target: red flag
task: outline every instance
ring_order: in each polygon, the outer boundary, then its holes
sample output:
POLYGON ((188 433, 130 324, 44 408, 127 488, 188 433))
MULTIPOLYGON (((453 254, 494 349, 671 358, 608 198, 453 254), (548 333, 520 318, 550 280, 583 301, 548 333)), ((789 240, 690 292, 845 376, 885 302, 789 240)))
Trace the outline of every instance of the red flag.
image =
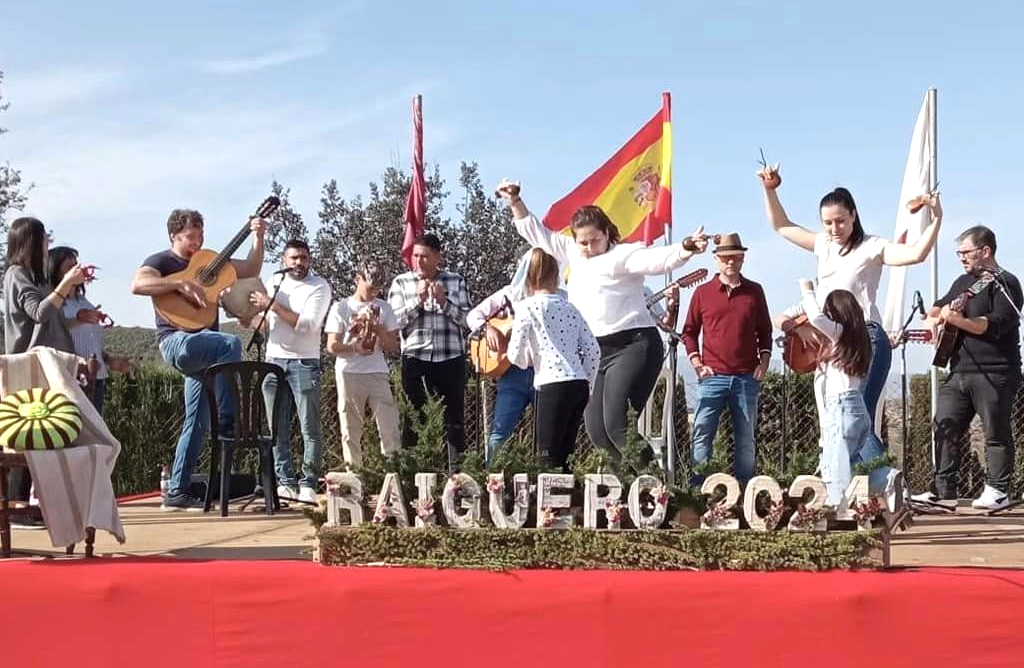
POLYGON ((647 246, 663 235, 666 227, 671 225, 671 159, 672 155, 671 108, 670 94, 666 91, 663 95, 663 108, 603 165, 566 196, 551 206, 543 221, 548 228, 557 231, 565 230, 569 226, 571 217, 580 206, 593 204, 600 206, 615 223, 624 242, 643 241, 647 246))
POLYGON ((425 223, 426 189, 423 162, 423 130, 421 96, 417 95, 413 99, 412 107, 413 111, 414 134, 412 180, 407 200, 404 214, 405 224, 401 254, 407 266, 412 269, 412 255, 414 240, 424 232, 425 223))

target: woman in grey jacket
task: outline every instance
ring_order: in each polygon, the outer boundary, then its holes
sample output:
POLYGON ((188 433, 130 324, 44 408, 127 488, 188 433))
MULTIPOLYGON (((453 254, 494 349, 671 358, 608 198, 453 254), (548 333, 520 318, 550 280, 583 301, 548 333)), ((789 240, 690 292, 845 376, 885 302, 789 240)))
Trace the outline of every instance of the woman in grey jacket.
MULTIPOLYGON (((25 217, 14 220, 9 229, 4 280, 4 338, 6 354, 22 353, 35 346, 45 346, 74 353, 73 341, 64 321, 62 310, 63 302, 86 277, 80 266, 76 265, 67 273, 55 289, 51 289, 44 270, 47 256, 48 238, 44 225, 36 218, 25 217)), ((9 475, 9 489, 14 499, 25 501, 30 497, 31 479, 26 468, 14 468, 9 475)), ((24 528, 43 528, 39 521, 23 520, 17 524, 24 528)))
POLYGON ((48 237, 44 226, 38 219, 25 217, 15 220, 10 226, 7 243, 6 270, 4 277, 4 328, 5 354, 22 353, 35 346, 45 346, 73 353, 74 346, 62 314, 63 303, 86 278, 78 264, 66 273, 56 288, 51 290, 45 271, 48 243, 48 237))

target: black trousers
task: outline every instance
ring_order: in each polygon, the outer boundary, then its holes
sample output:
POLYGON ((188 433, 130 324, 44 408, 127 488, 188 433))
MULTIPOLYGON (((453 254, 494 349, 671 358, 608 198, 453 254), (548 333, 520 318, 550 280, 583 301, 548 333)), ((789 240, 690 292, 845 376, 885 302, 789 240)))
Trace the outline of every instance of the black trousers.
POLYGON ((953 373, 939 386, 934 428, 937 461, 935 478, 936 492, 940 499, 957 499, 962 440, 972 419, 976 413, 982 421, 986 443, 987 484, 1005 493, 1009 494, 1015 453, 1011 421, 1011 413, 1017 391, 1021 384, 1020 372, 1006 374, 990 373, 953 373))
POLYGON ((601 354, 601 361, 593 393, 584 415, 587 433, 594 444, 607 450, 615 459, 620 455, 625 442, 627 410, 630 405, 638 413, 642 411, 657 381, 664 359, 664 345, 655 327, 627 330, 598 338, 601 354))
MULTIPOLYGON (((428 392, 438 397, 443 403, 450 459, 449 466, 454 467, 456 457, 465 450, 465 435, 464 400, 467 375, 465 357, 461 356, 440 362, 428 362, 403 355, 401 373, 404 392, 422 419, 422 410, 427 402, 428 392)), ((402 430, 402 448, 412 448, 416 443, 416 435, 408 421, 402 430)))
POLYGON ((558 468, 563 472, 569 472, 568 460, 575 448, 576 439, 590 393, 588 380, 570 380, 561 382, 546 384, 536 390, 534 402, 535 428, 535 439, 537 451, 543 467, 558 468))

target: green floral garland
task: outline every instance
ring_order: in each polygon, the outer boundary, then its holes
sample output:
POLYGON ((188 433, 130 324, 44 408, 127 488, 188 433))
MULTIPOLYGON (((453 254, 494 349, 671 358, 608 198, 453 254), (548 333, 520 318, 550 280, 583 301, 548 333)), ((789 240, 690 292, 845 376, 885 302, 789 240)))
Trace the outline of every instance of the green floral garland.
POLYGON ((489 528, 457 530, 443 528, 405 529, 375 525, 355 527, 325 527, 318 532, 320 560, 325 565, 358 565, 379 564, 426 567, 499 570, 522 569, 699 570, 819 570, 881 567, 881 537, 878 531, 821 533, 690 530, 625 531, 563 530, 513 530, 489 528))

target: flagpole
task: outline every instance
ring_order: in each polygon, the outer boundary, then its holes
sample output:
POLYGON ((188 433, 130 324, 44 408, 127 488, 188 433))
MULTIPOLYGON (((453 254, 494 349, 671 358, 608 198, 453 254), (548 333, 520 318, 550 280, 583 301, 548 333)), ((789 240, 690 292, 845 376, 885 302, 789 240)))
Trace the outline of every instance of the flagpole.
MULTIPOLYGON (((677 367, 677 347, 669 342, 669 376, 667 380, 663 411, 663 442, 666 449, 666 467, 669 480, 675 483, 676 454, 675 431, 675 398, 677 367)), ((666 242, 668 246, 672 246, 672 228, 669 224, 665 229, 666 242)), ((666 288, 672 281, 672 272, 668 271, 666 275, 666 288)))
MULTIPOLYGON (((937 91, 936 87, 929 87, 928 92, 928 100, 930 123, 929 134, 930 158, 929 181, 929 191, 934 191, 938 183, 937 166, 937 91)), ((936 303, 938 296, 938 264, 937 257, 938 253, 937 244, 933 246, 931 257, 931 304, 936 303)), ((930 390, 931 416, 933 424, 937 409, 938 393, 937 387, 938 377, 938 369, 934 366, 930 366, 930 390)), ((932 430, 932 454, 933 464, 937 467, 934 430, 932 430)))

